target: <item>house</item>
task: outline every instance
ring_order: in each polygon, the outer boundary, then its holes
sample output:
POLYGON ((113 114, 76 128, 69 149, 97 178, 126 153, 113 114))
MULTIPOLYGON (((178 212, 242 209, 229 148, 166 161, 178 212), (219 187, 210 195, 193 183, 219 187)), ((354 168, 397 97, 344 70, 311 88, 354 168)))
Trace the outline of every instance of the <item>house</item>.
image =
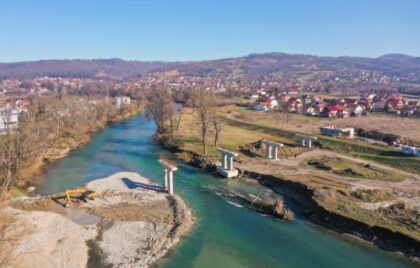
POLYGON ((7 103, 4 107, 0 108, 0 135, 2 135, 6 133, 7 129, 12 130, 12 131, 18 127, 20 113, 27 113, 28 111, 29 104, 27 101, 23 101, 19 99, 15 101, 8 101, 7 103))
POLYGON ((382 99, 378 101, 373 104, 373 110, 376 111, 380 112, 381 111, 385 111, 386 109, 386 101, 383 99, 382 99))
POLYGON ((277 101, 278 100, 272 99, 270 102, 270 106, 269 104, 270 109, 274 109, 278 107, 279 105, 277 101))
POLYGON ((302 104, 302 99, 293 97, 289 99, 289 112, 297 112, 297 113, 301 112, 302 104))
POLYGON ((420 104, 420 101, 408 101, 404 104, 407 106, 411 108, 417 109, 418 106, 419 108, 420 104))
POLYGON ((387 104, 389 110, 398 110, 402 108, 403 108, 404 104, 403 100, 401 99, 392 99, 388 101, 387 104))
POLYGON ((317 116, 318 114, 318 112, 315 107, 312 106, 307 109, 305 114, 309 116, 317 116))
POLYGON ((416 156, 419 157, 420 155, 420 148, 419 148, 405 145, 401 147, 402 153, 408 155, 412 156, 416 156))
POLYGON ((350 104, 352 105, 347 105, 347 107, 345 109, 346 112, 352 116, 361 116, 363 114, 364 110, 364 109, 361 105, 355 104, 350 104))
POLYGON ((331 118, 334 117, 343 117, 344 115, 343 110, 344 112, 344 107, 339 105, 331 105, 326 107, 325 107, 320 114, 320 116, 325 117, 331 118))
POLYGON ((285 94, 281 94, 280 99, 281 102, 284 103, 289 101, 290 97, 289 95, 285 94))
POLYGON ((20 113, 16 110, 6 110, 2 109, 0 112, 0 135, 6 134, 6 133, 8 129, 13 131, 15 129, 18 127, 19 115, 20 113))
POLYGON ((354 128, 338 128, 334 126, 328 126, 326 127, 321 127, 320 129, 320 133, 323 135, 334 137, 339 137, 354 138, 354 128))
POLYGON ((117 96, 119 97, 115 97, 115 105, 120 108, 123 107, 130 105, 131 101, 131 98, 127 96, 117 96))
POLYGON ((253 108, 258 111, 266 111, 274 109, 278 107, 278 103, 276 100, 268 98, 265 98, 265 101, 261 101, 256 104, 253 108))
POLYGON ((392 94, 386 96, 386 100, 388 101, 393 100, 401 101, 403 100, 402 96, 396 93, 392 93, 392 94))
POLYGON ((379 96, 373 93, 372 93, 367 96, 367 100, 369 100, 371 102, 375 102, 379 100, 380 98, 379 96))
POLYGON ((253 108, 254 110, 261 111, 268 111, 269 109, 269 103, 267 102, 259 102, 261 103, 257 103, 253 108))

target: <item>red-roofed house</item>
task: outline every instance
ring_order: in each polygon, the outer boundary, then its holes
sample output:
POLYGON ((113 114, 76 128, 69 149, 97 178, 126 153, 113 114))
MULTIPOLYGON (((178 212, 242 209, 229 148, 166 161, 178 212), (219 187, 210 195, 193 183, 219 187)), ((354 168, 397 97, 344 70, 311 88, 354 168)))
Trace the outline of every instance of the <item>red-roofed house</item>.
POLYGON ((345 115, 344 111, 344 107, 339 105, 332 105, 325 107, 321 113, 320 112, 320 116, 325 117, 330 117, 328 118, 335 117, 344 117, 345 115))

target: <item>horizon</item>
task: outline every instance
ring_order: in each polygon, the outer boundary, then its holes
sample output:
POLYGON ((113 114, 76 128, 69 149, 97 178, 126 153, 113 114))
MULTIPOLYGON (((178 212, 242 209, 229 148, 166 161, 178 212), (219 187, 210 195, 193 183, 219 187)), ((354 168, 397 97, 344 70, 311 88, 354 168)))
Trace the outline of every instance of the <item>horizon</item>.
POLYGON ((178 61, 198 61, 240 57, 251 54, 260 54, 278 51, 289 54, 299 54, 338 57, 365 57, 374 58, 382 55, 399 53, 420 56, 420 37, 417 32, 420 27, 420 19, 416 12, 420 7, 420 2, 413 0, 398 2, 390 0, 378 0, 350 2, 340 2, 306 0, 277 2, 269 0, 258 3, 251 1, 233 1, 225 2, 218 0, 212 2, 183 0, 175 2, 166 0, 149 2, 135 1, 104 2, 100 0, 60 2, 50 0, 41 2, 18 0, 0 3, 0 33, 6 40, 0 44, 0 62, 4 63, 34 61, 50 59, 99 59, 120 58, 126 60, 157 61, 171 62, 178 61))
POLYGON ((181 63, 197 62, 208 61, 213 61, 230 59, 241 58, 247 57, 253 55, 279 54, 294 55, 301 55, 317 57, 322 57, 343 58, 347 57, 352 58, 356 58, 377 59, 386 56, 392 55, 407 56, 413 58, 420 58, 420 56, 406 54, 404 53, 388 53, 377 56, 371 56, 373 57, 365 56, 354 56, 342 55, 336 56, 320 55, 301 53, 289 53, 277 51, 272 51, 269 52, 250 53, 246 55, 232 57, 216 58, 211 59, 183 60, 165 61, 167 60, 154 60, 132 59, 127 59, 119 57, 99 58, 50 58, 29 60, 11 61, 10 62, 4 61, 0 61, 0 64, 26 63, 32 62, 49 61, 84 61, 107 60, 120 60, 130 62, 130 61, 141 62, 151 62, 174 63, 178 62, 181 63))

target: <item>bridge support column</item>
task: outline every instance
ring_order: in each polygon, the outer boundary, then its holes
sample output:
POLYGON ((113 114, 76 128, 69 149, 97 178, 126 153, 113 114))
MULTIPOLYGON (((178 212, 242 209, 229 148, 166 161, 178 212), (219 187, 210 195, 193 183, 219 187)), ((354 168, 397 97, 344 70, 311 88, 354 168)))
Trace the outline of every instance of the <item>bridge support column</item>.
POLYGON ((269 159, 272 157, 271 150, 271 145, 266 144, 266 158, 269 159))
POLYGON ((278 160, 278 147, 273 147, 274 150, 273 157, 274 160, 278 160))
POLYGON ((168 173, 168 169, 164 168, 164 190, 167 191, 168 189, 169 180, 168 178, 169 174, 168 173))
POLYGON ((233 158, 237 156, 238 156, 238 154, 221 148, 216 148, 220 151, 221 155, 221 162, 222 162, 221 166, 217 166, 217 172, 221 175, 228 178, 235 177, 238 175, 238 171, 234 167, 233 158))
POLYGON ((304 147, 312 148, 313 142, 317 140, 317 137, 304 135, 297 134, 296 136, 301 145, 304 147))
POLYGON ((266 159, 269 159, 278 160, 278 149, 284 146, 282 145, 284 144, 269 141, 265 140, 262 140, 261 143, 265 145, 266 149, 266 159))
POLYGON ((164 169, 164 189, 171 195, 175 194, 174 193, 173 173, 173 171, 177 171, 177 167, 165 160, 162 159, 158 161, 162 164, 162 165, 164 169))

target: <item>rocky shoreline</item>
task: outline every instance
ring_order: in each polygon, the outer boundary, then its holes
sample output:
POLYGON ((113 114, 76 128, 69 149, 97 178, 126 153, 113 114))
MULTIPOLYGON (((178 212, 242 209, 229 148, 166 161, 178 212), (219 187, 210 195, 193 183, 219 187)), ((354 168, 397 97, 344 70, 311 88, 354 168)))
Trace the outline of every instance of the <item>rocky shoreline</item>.
MULTIPOLYGON (((244 176, 256 180, 261 184, 294 200, 304 209, 304 214, 313 222, 336 232, 343 234, 348 234, 355 237, 360 238, 382 249, 401 254, 415 262, 420 262, 420 241, 403 234, 380 227, 376 226, 370 226, 364 223, 327 210, 318 204, 313 198, 313 191, 308 188, 305 184, 270 175, 261 174, 244 170, 240 170, 240 176, 244 176)), ((214 172, 217 166, 212 162, 208 161, 201 155, 191 151, 184 150, 176 146, 168 146, 161 144, 164 148, 177 155, 182 155, 181 160, 188 164, 209 172, 214 172)))
MULTIPOLYGON (((93 181, 85 185, 87 189, 95 191, 98 196, 87 203, 81 202, 72 202, 69 208, 64 208, 60 202, 48 197, 17 198, 11 201, 10 210, 16 218, 15 226, 24 226, 25 234, 20 237, 13 251, 14 256, 26 256, 23 258, 13 258, 10 267, 30 267, 34 262, 43 267, 86 267, 88 263, 96 267, 148 267, 153 265, 168 254, 173 247, 182 239, 193 226, 193 215, 182 199, 176 195, 168 195, 158 186, 148 179, 143 177, 136 173, 126 172, 120 172, 105 178, 93 181)), ((59 193, 53 197, 60 197, 59 193)))

